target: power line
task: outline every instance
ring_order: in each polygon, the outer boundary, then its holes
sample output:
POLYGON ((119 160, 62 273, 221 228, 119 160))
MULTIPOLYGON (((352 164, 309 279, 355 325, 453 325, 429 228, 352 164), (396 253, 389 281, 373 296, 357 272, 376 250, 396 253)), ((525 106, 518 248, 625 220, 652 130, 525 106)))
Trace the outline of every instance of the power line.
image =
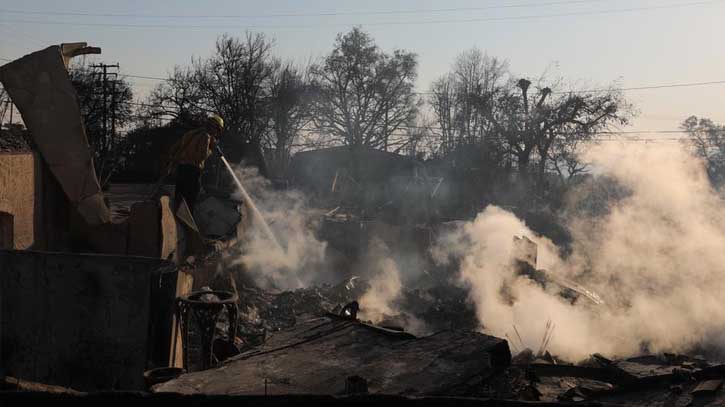
POLYGON ((543 3, 529 3, 502 5, 495 5, 479 7, 470 7, 427 9, 390 10, 367 11, 362 10, 321 12, 317 13, 306 13, 302 12, 292 13, 281 13, 250 15, 188 15, 140 14, 108 13, 64 12, 18 10, 0 9, 0 12, 11 14, 32 15, 70 16, 93 17, 130 18, 175 18, 182 19, 186 18, 199 19, 253 19, 274 18, 307 17, 349 16, 360 15, 391 15, 437 13, 467 11, 477 11, 501 9, 511 9, 535 7, 544 7, 562 5, 570 5, 602 2, 607 0, 572 0, 568 1, 558 1, 543 3))
MULTIPOLYGON (((595 93, 609 91, 628 91, 647 90, 673 88, 690 87, 725 84, 725 80, 720 80, 716 81, 690 82, 681 83, 659 84, 655 85, 632 87, 611 88, 607 88, 583 90, 559 91, 553 92, 551 93, 559 94, 582 93, 595 93)), ((158 77, 127 74, 121 74, 122 77, 138 78, 142 79, 162 81, 174 81, 174 79, 158 77)), ((428 92, 420 91, 411 93, 421 95, 433 95, 435 92, 428 92)))
MULTIPOLYGON (((725 84, 725 80, 716 80, 714 81, 690 82, 678 83, 658 84, 645 86, 625 87, 620 87, 593 89, 562 91, 556 91, 551 93, 558 94, 583 93, 594 93, 610 91, 628 91, 649 90, 675 88, 704 86, 713 85, 720 85, 725 84)), ((174 78, 168 78, 152 76, 131 74, 119 74, 120 77, 124 78, 133 78, 151 80, 169 82, 174 82, 174 78)), ((436 94, 433 92, 419 91, 411 93, 421 95, 431 95, 436 94)), ((0 57, 0 60, 11 62, 11 59, 0 57)))
MULTIPOLYGON (((619 138, 612 138, 612 136, 626 135, 655 134, 689 134, 689 132, 685 130, 602 130, 600 131, 588 132, 587 135, 598 136, 608 136, 613 140, 619 140, 619 138)), ((397 129, 403 131, 410 130, 442 130, 442 128, 433 126, 406 126, 400 127, 397 129)), ((136 102, 117 102, 126 104, 147 107, 165 107, 161 105, 147 104, 136 102)), ((507 139, 506 137, 494 136, 488 135, 488 139, 507 139)), ((708 132, 725 133, 725 129, 715 129, 708 132)), ((686 136, 685 137, 669 138, 672 140, 687 140, 686 136)), ((571 133, 563 132, 556 133, 556 135, 568 135, 571 133)), ((630 140, 645 140, 636 136, 635 138, 630 138, 630 140)), ((667 140, 667 138, 654 138, 651 140, 667 140)), ((320 130, 306 130, 305 131, 317 132, 320 130)), ((600 140, 610 140, 608 139, 597 139, 600 140)))
POLYGON ((132 82, 132 86, 135 87, 142 88, 146 89, 153 88, 157 85, 149 83, 144 83, 132 82))
MULTIPOLYGON (((688 136, 678 137, 644 137, 622 136, 625 134, 635 134, 640 132, 623 132, 625 133, 610 134, 603 134, 610 137, 602 137, 578 140, 578 142, 587 143, 610 142, 643 142, 647 143, 652 142, 658 142, 662 141, 669 142, 673 141, 680 142, 691 140, 688 136), (620 135, 623 137, 615 137, 620 135)), ((509 141, 506 137, 486 135, 481 140, 490 140, 509 141)), ((421 138, 428 139, 442 139, 441 135, 430 135, 426 136, 422 136, 421 138)), ((594 133, 595 136, 601 134, 594 133)), ((683 131, 682 134, 687 133, 683 131)))
POLYGON ((135 78, 152 80, 165 81, 175 81, 171 78, 167 78, 148 76, 137 75, 127 74, 122 74, 119 76, 124 77, 135 78))
MULTIPOLYGON (((649 134, 690 134, 685 130, 600 130, 602 131, 589 132, 588 135, 602 135, 609 136, 626 135, 649 134)), ((118 104, 126 104, 136 106, 155 108, 163 108, 167 106, 159 104, 152 104, 137 102, 119 101, 118 104)), ((442 127, 430 126, 405 126, 398 129, 401 130, 442 130, 442 127)), ((710 132, 725 133, 725 129, 714 129, 710 132)), ((562 132, 561 133, 557 133, 557 135, 567 135, 570 133, 562 132)), ((655 140, 665 140, 662 138, 658 138, 655 140)), ((676 138, 682 140, 686 138, 676 138)))
MULTIPOLYGON (((13 38, 17 39, 21 39, 24 41, 28 41, 32 43, 37 46, 44 47, 47 45, 33 38, 20 33, 16 31, 4 30, 2 25, 0 25, 0 31, 3 37, 7 37, 8 40, 13 38)), ((9 43, 11 43, 11 41, 4 40, 9 43)))
MULTIPOLYGON (((595 89, 581 90, 559 91, 551 92, 554 94, 566 94, 589 93, 595 93, 611 91, 630 91, 645 90, 664 89, 671 88, 692 87, 712 85, 725 84, 725 80, 721 80, 717 81, 691 82, 682 83, 660 84, 656 85, 632 87, 624 87, 616 88, 618 87, 595 89)), ((426 95, 433 95, 435 92, 414 92, 415 94, 426 95)))
POLYGON ((41 46, 46 46, 47 43, 44 42, 39 39, 32 37, 20 32, 16 29, 10 30, 5 29, 4 26, 0 26, 0 32, 2 32, 6 35, 17 38, 22 38, 35 44, 41 46))
MULTIPOLYGON (((693 82, 685 83, 675 83, 646 86, 600 89, 563 91, 553 92, 558 94, 579 93, 590 93, 606 91, 634 91, 639 90, 662 89, 714 85, 725 84, 725 79, 718 81, 693 82)), ((173 79, 169 78, 130 74, 121 74, 120 77, 136 78, 160 81, 173 81, 173 79)), ((142 107, 155 108, 164 108, 165 105, 126 101, 126 102, 119 101, 119 103, 142 107)), ((632 134, 658 134, 685 133, 676 129, 671 131, 645 131, 629 132, 632 134)), ((439 128, 423 127, 407 127, 403 130, 412 129, 430 129, 443 130, 439 128)), ((423 95, 429 95, 433 92, 413 92, 414 94, 423 95)), ((609 132, 605 134, 628 134, 628 132, 609 132)), ((0 57, 0 60, 11 61, 10 59, 0 57)), ((596 133, 600 135, 605 133, 596 133)))
MULTIPOLYGON (((537 19, 562 17, 589 16, 644 11, 680 8, 718 3, 724 0, 709 0, 657 6, 649 6, 578 12, 559 13, 555 14, 476 18, 411 21, 375 22, 360 24, 364 26, 422 25, 433 24, 488 22, 515 21, 521 21, 537 19)), ((351 25, 346 23, 319 24, 309 25, 194 25, 168 24, 131 24, 109 23, 93 23, 17 19, 13 20, 0 20, 1 23, 41 24, 52 25, 64 25, 98 27, 141 28, 188 29, 237 29, 241 28, 252 29, 274 29, 297 28, 336 27, 351 25)))
MULTIPOLYGON (((597 138, 578 140, 581 142, 619 141, 628 142, 644 142, 667 141, 686 141, 690 139, 687 136, 679 137, 644 137, 628 136, 626 135, 647 134, 690 134, 683 130, 664 130, 660 131, 654 130, 645 130, 643 131, 610 131, 592 132, 587 134, 594 136, 607 136, 597 138)), ((497 140, 510 141, 510 139, 504 136, 489 135, 491 134, 482 137, 483 140, 497 140)), ((434 139, 442 138, 442 136, 437 134, 422 135, 421 138, 434 139)), ((313 133, 324 133, 318 130, 304 129, 302 131, 313 133)), ((723 133, 725 130, 716 130, 717 133, 723 133)), ((399 130, 407 130, 411 128, 402 128, 399 130)))
POLYGON ((634 87, 620 88, 615 88, 605 89, 607 88, 587 90, 562 91, 552 92, 557 94, 580 93, 594 93, 608 91, 632 91, 641 90, 662 89, 669 88, 690 87, 710 85, 721 84, 725 84, 725 79, 720 81, 695 82, 685 83, 666 84, 647 86, 634 87))
MULTIPOLYGON (((685 130, 623 130, 615 131, 604 130, 600 131, 588 132, 589 135, 606 136, 628 135, 647 134, 690 134, 685 130)), ((408 126, 404 127, 401 127, 400 130, 442 130, 442 128, 433 126, 408 126)), ((725 129, 714 129, 709 132, 721 133, 725 133, 725 129)), ((571 133, 563 132, 553 133, 556 135, 568 135, 571 133)), ((677 139, 683 139, 682 137, 677 139)))
MULTIPOLYGON (((676 83, 634 87, 601 89, 564 91, 555 93, 587 93, 605 91, 625 91, 672 88, 702 86, 720 84, 725 84, 725 80, 719 81, 696 82, 682 83, 676 83)), ((687 132, 683 130, 644 130, 642 131, 604 131, 589 133, 595 135, 610 135, 633 134, 686 134, 687 132)), ((116 103, 142 107, 157 108, 163 108, 167 106, 159 104, 154 104, 126 101, 119 101, 116 103)), ((173 81, 173 79, 159 77, 129 74, 120 74, 121 77, 137 78, 161 81, 173 81)), ((441 128, 428 126, 408 126, 400 129, 403 130, 419 129, 434 130, 442 130, 441 128)), ((431 92, 413 92, 416 94, 431 94, 431 92)), ((13 60, 1 57, 0 60, 9 61, 13 60)), ((665 140, 660 137, 655 140, 665 140)))

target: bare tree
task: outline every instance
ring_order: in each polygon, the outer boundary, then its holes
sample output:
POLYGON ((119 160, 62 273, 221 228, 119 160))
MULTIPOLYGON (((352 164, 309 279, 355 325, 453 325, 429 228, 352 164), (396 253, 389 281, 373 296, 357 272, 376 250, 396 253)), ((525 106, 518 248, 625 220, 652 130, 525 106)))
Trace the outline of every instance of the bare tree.
POLYGON ((507 63, 473 49, 462 54, 456 59, 450 72, 433 83, 429 100, 437 122, 442 152, 451 152, 463 146, 481 145, 486 150, 485 158, 500 161, 488 164, 492 167, 516 168, 523 181, 528 182, 531 177, 543 188, 547 171, 555 171, 566 178, 586 170, 586 165, 577 161, 576 151, 583 142, 595 138, 601 131, 627 123, 632 113, 631 107, 623 98, 621 93, 613 90, 585 93, 556 92, 561 83, 551 83, 544 74, 534 86, 529 79, 511 80, 507 63))
POLYGON ((418 115, 402 133, 396 137, 400 139, 399 145, 393 152, 401 153, 414 158, 421 159, 428 157, 434 154, 439 146, 438 137, 431 132, 434 125, 428 117, 423 115, 418 115))
MULTIPOLYGON (((539 88, 535 105, 529 111, 529 105, 525 106, 527 131, 531 134, 530 138, 534 140, 538 156, 538 167, 536 173, 539 181, 542 181, 552 157, 551 155, 553 148, 561 151, 571 147, 576 148, 577 144, 597 137, 598 132, 610 129, 614 126, 627 125, 632 111, 620 92, 609 90, 582 94, 572 93, 555 93, 548 87, 539 88)), ((577 156, 571 154, 567 157, 570 161, 569 170, 574 171, 581 169, 581 165, 574 164, 571 159, 577 156)), ((527 103, 527 98, 525 94, 523 100, 527 103)))
POLYGON ((248 142, 259 146, 270 122, 268 105, 269 101, 269 81, 274 72, 275 65, 271 52, 273 42, 260 33, 254 34, 248 32, 242 39, 224 35, 217 39, 214 55, 206 59, 193 59, 190 67, 177 67, 171 77, 153 92, 149 104, 156 109, 155 114, 165 114, 177 119, 197 119, 211 112, 219 113, 225 120, 225 136, 222 142, 229 157, 233 160, 240 159, 248 142))
POLYGON ((177 122, 184 123, 198 121, 207 111, 199 86, 199 81, 195 80, 197 76, 193 68, 177 66, 166 82, 162 83, 151 91, 147 103, 141 109, 143 116, 151 125, 158 125, 158 119, 170 119, 177 122))
POLYGON ((415 117, 419 104, 413 92, 414 82, 417 76, 417 56, 413 53, 397 50, 390 54, 386 53, 379 49, 370 35, 357 27, 347 33, 338 35, 333 50, 321 64, 312 66, 311 75, 316 91, 314 119, 312 123, 314 129, 341 143, 353 146, 366 146, 386 150, 391 146, 392 136, 402 129, 415 117))
POLYGON ((226 131, 234 136, 231 140, 235 142, 253 142, 259 144, 268 124, 268 118, 266 107, 268 96, 266 85, 273 73, 273 64, 271 50, 273 43, 262 34, 248 34, 241 40, 223 35, 217 42, 216 55, 199 66, 198 72, 204 72, 197 78, 203 99, 207 101, 211 109, 223 115, 226 119, 226 131))
POLYGON ((714 184, 721 185, 725 180, 725 126, 718 124, 707 118, 699 118, 695 116, 690 116, 680 126, 688 135, 685 141, 692 149, 694 153, 705 161, 709 177, 714 184))
POLYGON ((478 101, 492 98, 503 89, 508 86, 508 63, 489 56, 475 48, 458 55, 451 72, 436 80, 431 87, 432 96, 428 99, 436 118, 441 139, 441 152, 450 152, 459 147, 483 142, 484 136, 490 132, 492 124, 489 120, 477 106, 478 101))
MULTIPOLYGON (((542 185, 547 171, 551 167, 552 151, 560 148, 560 144, 570 144, 595 138, 601 131, 609 129, 613 126, 627 124, 632 114, 631 106, 623 99, 621 92, 610 90, 587 93, 572 93, 554 92, 551 88, 540 83, 534 92, 531 91, 531 81, 522 78, 509 90, 480 99, 479 107, 491 122, 492 135, 514 158, 519 172, 525 180, 533 173, 540 186, 542 185), (530 164, 535 159, 538 166, 531 172, 530 164)), ((571 154, 568 159, 575 159, 571 154)))
POLYGON ((274 169, 280 173, 286 172, 293 146, 299 139, 301 134, 311 121, 311 92, 307 69, 298 67, 291 63, 282 63, 278 62, 269 81, 269 115, 271 124, 263 139, 263 144, 274 169))
POLYGON ((570 185, 572 181, 578 176, 587 172, 589 168, 589 164, 579 159, 579 155, 583 146, 587 140, 582 140, 576 137, 569 137, 567 138, 562 138, 556 143, 554 143, 549 153, 550 157, 549 161, 553 170, 557 174, 562 185, 570 185))

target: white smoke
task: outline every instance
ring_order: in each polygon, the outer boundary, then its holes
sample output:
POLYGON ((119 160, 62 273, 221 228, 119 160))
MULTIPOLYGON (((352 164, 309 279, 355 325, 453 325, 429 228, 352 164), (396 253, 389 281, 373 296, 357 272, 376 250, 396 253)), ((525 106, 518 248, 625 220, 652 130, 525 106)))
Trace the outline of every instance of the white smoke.
MULTIPOLYGON (((325 273, 339 273, 339 270, 329 270, 325 255, 327 243, 317 239, 313 231, 317 229, 316 221, 323 213, 307 208, 305 198, 299 191, 275 190, 266 179, 258 175, 256 168, 243 167, 237 170, 237 175, 261 212, 278 241, 279 246, 270 240, 262 230, 251 222, 247 230, 247 238, 240 247, 243 251, 236 258, 236 264, 242 264, 258 286, 265 289, 290 290, 307 287, 323 281, 332 280, 325 273)), ((354 266, 367 281, 369 287, 358 300, 361 305, 360 318, 378 323, 392 317, 400 317, 403 313, 398 306, 402 287, 402 276, 398 261, 383 240, 375 238, 368 244, 362 257, 354 266)), ((422 331, 426 325, 405 313, 404 324, 407 328, 422 331)), ((413 261, 406 257, 407 262, 413 261)))
POLYGON ((468 286, 484 331, 494 335, 511 337, 514 324, 527 346, 538 350, 548 319, 556 325, 549 348, 555 353, 574 361, 596 352, 616 357, 640 353, 644 348, 650 351, 684 351, 699 345, 722 348, 725 330, 725 310, 720 301, 725 284, 725 207, 718 193, 710 187, 703 163, 678 145, 651 144, 640 146, 609 144, 591 148, 584 158, 593 163, 600 176, 609 176, 630 192, 624 198, 611 202, 607 212, 598 218, 582 217, 569 219, 574 242, 572 255, 563 260, 551 242, 536 235, 511 213, 496 207, 488 207, 474 220, 440 241, 433 254, 441 261, 455 259, 460 262, 460 279, 468 286), (605 305, 593 306, 574 305, 527 279, 512 277, 509 265, 514 236, 524 235, 539 243, 539 268, 545 268, 554 275, 571 279, 599 293, 605 300, 605 305), (510 296, 501 296, 502 286, 509 288, 510 296))
POLYGON ((258 175, 256 168, 243 166, 236 171, 239 178, 259 209, 279 243, 272 242, 254 222, 249 222, 246 239, 243 245, 243 251, 237 261, 245 266, 259 286, 266 289, 289 290, 305 287, 313 283, 324 272, 326 243, 318 240, 314 234, 314 223, 318 217, 316 213, 307 207, 304 197, 300 192, 292 190, 275 190, 268 180, 258 175))
POLYGON ((386 317, 398 314, 399 310, 395 303, 399 298, 402 287, 400 272, 397 263, 390 257, 389 248, 381 241, 376 239, 371 242, 370 247, 365 264, 367 265, 369 276, 369 287, 359 300, 361 305, 360 318, 364 320, 370 320, 376 323, 380 322, 386 317))

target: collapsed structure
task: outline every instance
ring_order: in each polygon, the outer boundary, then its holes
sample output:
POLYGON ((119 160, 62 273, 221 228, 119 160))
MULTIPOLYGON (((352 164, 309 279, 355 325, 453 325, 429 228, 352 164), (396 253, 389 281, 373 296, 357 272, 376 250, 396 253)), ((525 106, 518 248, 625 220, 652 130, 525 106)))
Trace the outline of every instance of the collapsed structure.
MULTIPOLYGON (((24 117, 31 139, 0 145, 0 375, 6 386, 86 397, 98 391, 129 390, 186 395, 332 395, 336 396, 391 395, 406 397, 476 397, 483 400, 563 403, 585 401, 631 405, 714 405, 725 400, 721 390, 725 367, 700 357, 664 353, 617 360, 595 354, 585 361, 565 361, 547 351, 554 324, 548 324, 539 350, 526 349, 520 337, 498 338, 484 334, 464 288, 454 283, 445 267, 434 268, 426 258, 414 260, 425 271, 415 288, 401 287, 394 315, 383 314, 373 323, 362 316, 372 305, 361 300, 373 285, 347 267, 377 239, 402 252, 427 253, 439 232, 455 225, 432 208, 446 186, 442 178, 430 177, 416 160, 374 150, 358 152, 361 160, 375 163, 366 183, 352 177, 351 163, 344 160, 345 147, 302 153, 293 161, 296 183, 321 193, 335 209, 323 212, 318 232, 344 260, 335 264, 339 284, 304 287, 292 291, 266 290, 242 280, 245 265, 230 261, 228 249, 241 243, 250 224, 245 203, 223 194, 207 194, 193 215, 182 205, 176 210, 168 195, 156 196, 153 185, 113 185, 105 192, 99 185, 67 68, 70 57, 101 51, 81 43, 49 47, 0 67, 0 80, 24 117), (383 183, 382 192, 351 208, 361 190, 383 183), (417 214, 406 210, 407 201, 432 204, 417 214), (425 325, 427 331, 413 334, 408 326, 425 325), (406 193, 391 196, 385 189, 406 193)), ((537 245, 524 236, 515 238, 510 277, 524 279, 574 304, 596 307, 605 304, 596 293, 537 267, 537 245)))
MULTIPOLYGON (((168 197, 133 196, 131 191, 106 198, 98 182, 78 106, 77 97, 68 77, 68 62, 73 56, 100 53, 100 49, 75 43, 48 47, 0 67, 0 80, 22 115, 30 137, 29 143, 20 143, 0 151, 0 244, 2 351, 0 358, 0 373, 29 380, 87 390, 144 388, 143 372, 151 367, 168 365, 181 346, 173 322, 174 299, 192 290, 193 277, 176 267, 188 257, 205 249, 198 227, 183 205, 175 212, 168 197)), ((226 230, 229 236, 216 236, 227 241, 237 239, 240 230, 235 226, 226 230)), ((242 216, 235 207, 234 225, 241 224, 242 216)), ((207 214, 207 224, 214 225, 217 216, 207 214)), ((212 234, 221 227, 211 226, 212 234)))

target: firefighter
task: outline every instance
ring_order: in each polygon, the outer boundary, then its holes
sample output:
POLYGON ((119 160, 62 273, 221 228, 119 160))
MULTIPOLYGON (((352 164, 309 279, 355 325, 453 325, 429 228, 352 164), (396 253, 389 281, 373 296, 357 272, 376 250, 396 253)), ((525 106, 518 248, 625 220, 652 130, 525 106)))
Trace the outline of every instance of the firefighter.
POLYGON ((170 166, 176 166, 175 207, 179 206, 182 198, 186 201, 189 211, 193 212, 201 186, 201 176, 207 159, 216 147, 223 132, 224 122, 220 115, 212 114, 206 120, 203 126, 197 129, 188 132, 170 149, 170 166))

